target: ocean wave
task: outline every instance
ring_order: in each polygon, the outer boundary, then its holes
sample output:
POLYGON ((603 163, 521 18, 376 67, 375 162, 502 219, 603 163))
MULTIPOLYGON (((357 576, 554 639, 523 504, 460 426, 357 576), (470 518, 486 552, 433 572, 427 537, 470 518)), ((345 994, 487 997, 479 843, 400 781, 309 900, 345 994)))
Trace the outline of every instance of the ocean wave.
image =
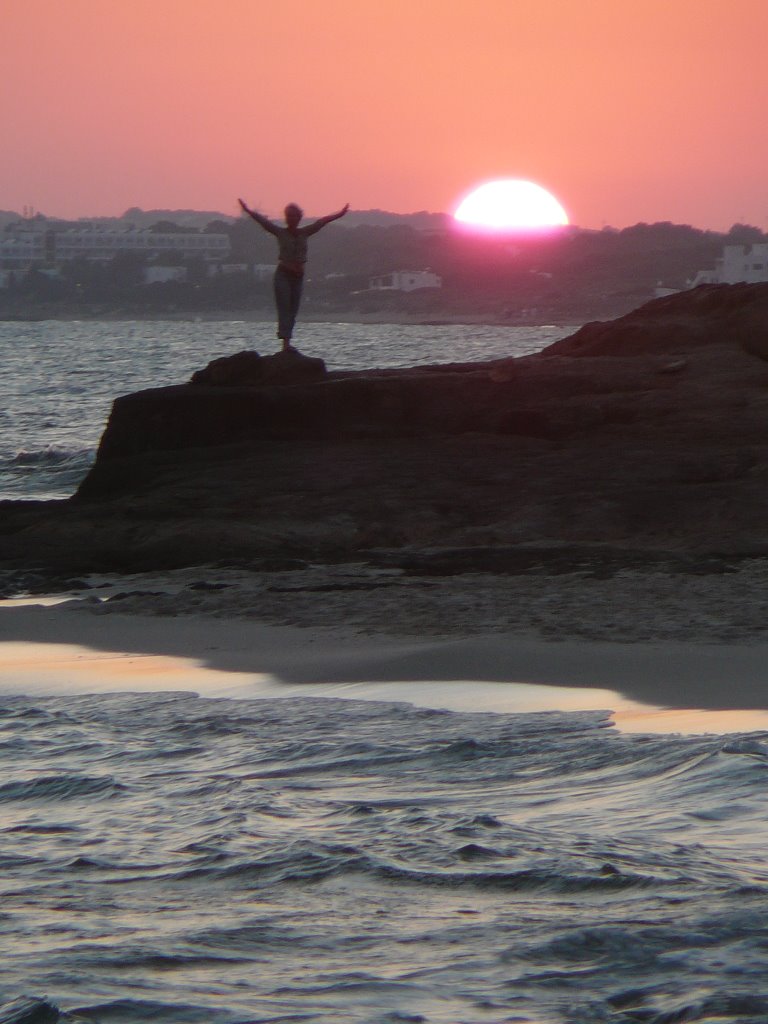
MULTIPOLYGON (((218 1012, 212 1007, 191 1003, 142 999, 123 998, 114 1000, 89 1004, 77 1007, 70 1012, 75 1020, 91 1021, 95 1024, 140 1024, 140 1022, 152 1022, 152 1024, 212 1024, 219 1020, 230 1022, 236 1020, 230 1013, 218 1012)), ((247 1024, 258 1024, 255 1020, 247 1024)))
POLYGON ((633 989, 618 992, 611 998, 611 1005, 615 1008, 618 1022, 650 1024, 695 1024, 699 1022, 723 1024, 763 1024, 768 1018, 768 999, 762 996, 740 995, 725 991, 717 991, 697 999, 677 998, 665 998, 650 987, 646 989, 633 989))
POLYGON ((124 788, 110 776, 93 777, 67 774, 62 774, 9 782, 0 785, 0 801, 5 802, 18 801, 63 800, 111 795, 124 788))
POLYGON ((528 869, 517 871, 485 871, 463 872, 449 870, 433 872, 407 868, 394 865, 380 865, 371 872, 379 878, 412 884, 455 889, 472 888, 510 892, 546 892, 564 894, 587 893, 606 893, 635 888, 657 888, 665 883, 663 879, 654 875, 623 874, 611 865, 608 871, 591 875, 571 874, 564 870, 528 869))
POLYGON ((302 849, 275 850, 258 859, 226 864, 208 864, 176 873, 172 877, 182 880, 205 880, 210 883, 235 879, 250 886, 270 886, 281 883, 316 882, 343 873, 348 875, 354 872, 366 870, 366 859, 361 852, 351 847, 335 848, 306 848, 301 844, 302 849))
POLYGON ((55 1024, 63 1019, 60 1010, 46 999, 37 997, 21 996, 13 1000, 0 1005, 0 1024, 55 1024))
POLYGON ((31 498, 39 500, 49 500, 71 497, 95 460, 96 448, 70 448, 53 445, 38 449, 21 449, 9 454, 0 455, 0 500, 9 500, 31 498))
MULTIPOLYGON (((269 950, 302 948, 315 951, 326 950, 330 952, 344 944, 344 938, 315 928, 279 922, 265 916, 250 920, 246 925, 238 927, 217 927, 197 932, 190 936, 190 941, 210 950, 220 949, 230 954, 239 952, 244 956, 260 949, 269 950)), ((366 944, 362 938, 352 940, 358 948, 366 944)))
POLYGON ((31 450, 23 449, 19 450, 12 456, 6 459, 6 465, 10 467, 33 467, 39 469, 77 465, 78 466, 92 462, 95 457, 95 448, 69 448, 58 445, 49 445, 44 448, 31 450))
POLYGON ((598 863, 591 857, 589 870, 579 870, 579 857, 563 855, 562 864, 510 869, 509 861, 529 852, 524 848, 484 849, 482 856, 466 856, 466 846, 457 850, 441 849, 439 858, 443 863, 431 867, 415 861, 424 858, 425 850, 414 841, 411 857, 403 848, 404 863, 387 860, 361 845, 295 843, 283 848, 271 848, 258 858, 233 857, 209 850, 203 851, 196 866, 165 876, 181 881, 195 881, 211 886, 237 881, 249 888, 268 888, 278 884, 315 883, 337 877, 358 877, 376 883, 382 882, 433 888, 497 890, 506 892, 607 893, 636 888, 660 888, 685 882, 684 871, 670 872, 664 865, 656 865, 661 870, 642 872, 624 865, 620 868, 611 862, 598 863), (494 869, 487 866, 490 860, 498 862, 494 869))
POLYGON ((5 828, 1 831, 12 833, 16 832, 37 835, 65 835, 77 833, 81 830, 76 826, 51 823, 51 824, 22 823, 5 828))

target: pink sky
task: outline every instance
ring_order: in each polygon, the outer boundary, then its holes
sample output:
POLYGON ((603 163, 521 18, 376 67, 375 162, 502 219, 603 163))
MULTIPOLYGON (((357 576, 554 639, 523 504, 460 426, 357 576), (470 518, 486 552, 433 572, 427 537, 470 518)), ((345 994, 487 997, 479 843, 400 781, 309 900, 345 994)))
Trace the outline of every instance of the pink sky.
POLYGON ((5 84, 0 96, 0 119, 5 143, 0 168, 0 209, 20 211, 25 204, 51 216, 119 215, 129 207, 214 210, 235 214, 238 194, 270 215, 294 200, 316 215, 350 202, 354 209, 451 211, 468 188, 494 177, 528 178, 554 192, 575 224, 596 228, 665 220, 721 230, 740 220, 768 230, 768 77, 765 52, 768 35, 768 0, 436 0, 303 0, 283 5, 247 0, 3 0, 0 51, 5 84))

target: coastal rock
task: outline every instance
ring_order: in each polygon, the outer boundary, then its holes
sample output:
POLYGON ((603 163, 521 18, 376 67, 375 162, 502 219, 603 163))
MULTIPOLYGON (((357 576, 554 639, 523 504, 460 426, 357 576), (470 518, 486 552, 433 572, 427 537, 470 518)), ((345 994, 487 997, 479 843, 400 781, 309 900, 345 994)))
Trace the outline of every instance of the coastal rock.
MULTIPOLYGON (((189 384, 140 392, 116 399, 93 467, 74 498, 56 503, 6 503, 0 507, 0 566, 136 570, 227 561, 250 564, 276 560, 337 561, 391 557, 404 566, 426 551, 460 550, 450 561, 464 571, 515 562, 509 551, 522 546, 574 551, 592 548, 685 554, 708 563, 709 556, 768 554, 768 366, 756 353, 768 315, 768 285, 709 286, 652 302, 615 322, 589 326, 533 356, 489 362, 327 374, 308 383, 189 384)), ((288 354, 286 365, 304 359, 288 354)))
POLYGON ((614 321, 588 323, 573 335, 554 343, 546 350, 549 355, 606 357, 666 355, 724 342, 741 345, 745 350, 762 358, 768 358, 768 285, 737 284, 733 285, 703 285, 691 291, 682 292, 656 300, 614 321))
POLYGON ((294 348, 271 355, 261 356, 258 352, 246 350, 233 355, 214 359, 202 370, 197 371, 192 375, 191 384, 212 385, 218 387, 238 387, 268 384, 285 385, 318 381, 328 376, 323 359, 304 356, 294 348))

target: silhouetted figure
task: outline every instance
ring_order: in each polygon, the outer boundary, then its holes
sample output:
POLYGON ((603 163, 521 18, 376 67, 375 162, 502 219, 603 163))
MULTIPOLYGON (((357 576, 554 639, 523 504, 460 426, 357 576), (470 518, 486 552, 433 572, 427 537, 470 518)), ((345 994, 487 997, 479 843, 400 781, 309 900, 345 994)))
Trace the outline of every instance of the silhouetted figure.
POLYGON ((278 317, 277 335, 281 339, 283 351, 290 350, 293 331, 300 303, 308 247, 307 239, 329 223, 344 216, 349 208, 349 203, 336 213, 323 217, 304 227, 299 227, 304 212, 296 203, 285 206, 285 227, 276 224, 247 206, 243 200, 239 198, 241 208, 264 229, 277 238, 279 249, 279 256, 274 278, 274 291, 278 317))

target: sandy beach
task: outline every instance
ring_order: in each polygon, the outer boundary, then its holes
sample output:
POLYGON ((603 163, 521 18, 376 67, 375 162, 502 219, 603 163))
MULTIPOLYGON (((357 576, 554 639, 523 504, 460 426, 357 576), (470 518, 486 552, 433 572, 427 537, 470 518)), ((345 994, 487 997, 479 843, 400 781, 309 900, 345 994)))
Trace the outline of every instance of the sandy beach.
POLYGON ((128 577, 93 577, 68 593, 3 602, 0 608, 0 686, 6 694, 182 689, 208 696, 274 697, 304 694, 396 701, 460 710, 527 712, 610 709, 619 728, 635 732, 724 732, 768 729, 768 653, 763 596, 768 568, 759 559, 729 573, 686 576, 624 571, 609 579, 589 579, 578 573, 519 577, 471 574, 445 579, 410 577, 362 566, 310 567, 300 571, 252 574, 243 570, 200 568, 128 577))

